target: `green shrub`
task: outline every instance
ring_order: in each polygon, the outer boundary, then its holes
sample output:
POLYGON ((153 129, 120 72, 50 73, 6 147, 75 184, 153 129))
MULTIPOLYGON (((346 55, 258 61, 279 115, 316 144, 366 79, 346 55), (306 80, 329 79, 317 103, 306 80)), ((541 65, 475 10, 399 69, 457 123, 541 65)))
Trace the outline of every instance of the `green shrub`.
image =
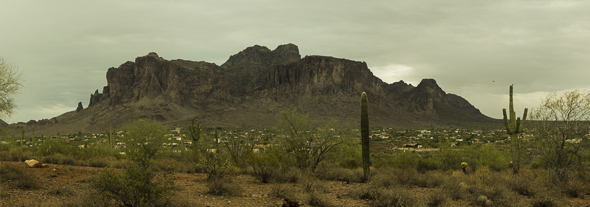
POLYGON ((209 189, 208 193, 215 195, 226 196, 237 196, 241 195, 244 191, 244 189, 237 183, 231 178, 224 178, 216 177, 209 180, 207 185, 209 189))
POLYGON ((157 174, 150 170, 146 170, 138 165, 133 165, 133 166, 126 168, 123 173, 117 173, 113 170, 109 168, 105 168, 98 177, 92 181, 92 186, 107 197, 111 198, 127 206, 165 206, 169 201, 170 189, 173 183, 171 181, 161 174, 157 174))
POLYGON ((87 162, 89 166, 94 167, 105 167, 109 165, 111 161, 108 158, 104 157, 91 157, 87 162))
POLYGON ((251 155, 249 161, 250 165, 252 168, 252 175, 257 178, 263 183, 268 183, 273 181, 278 176, 283 173, 286 167, 284 163, 285 159, 284 158, 279 151, 270 149, 265 152, 251 155))
POLYGON ((223 177, 227 175, 233 174, 235 169, 234 169, 228 156, 223 153, 219 151, 215 153, 209 152, 202 154, 197 162, 197 166, 203 170, 208 176, 208 179, 215 179, 223 177))

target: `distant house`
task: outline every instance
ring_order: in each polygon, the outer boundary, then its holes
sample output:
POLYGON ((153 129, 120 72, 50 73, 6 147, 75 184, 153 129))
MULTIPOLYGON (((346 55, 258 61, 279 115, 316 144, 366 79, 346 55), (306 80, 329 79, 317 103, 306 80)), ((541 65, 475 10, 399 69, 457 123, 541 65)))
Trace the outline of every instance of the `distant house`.
POLYGON ((406 143, 404 146, 404 147, 411 148, 421 148, 421 145, 417 142, 408 142, 410 143, 406 143))

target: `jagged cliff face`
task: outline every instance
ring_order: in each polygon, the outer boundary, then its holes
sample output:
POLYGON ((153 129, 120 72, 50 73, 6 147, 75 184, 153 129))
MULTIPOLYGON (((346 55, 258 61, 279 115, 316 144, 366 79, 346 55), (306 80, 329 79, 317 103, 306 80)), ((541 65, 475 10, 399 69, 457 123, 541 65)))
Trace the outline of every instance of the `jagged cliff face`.
POLYGON ((274 51, 262 46, 250 47, 232 56, 220 66, 211 63, 182 60, 166 60, 153 53, 135 59, 107 71, 107 86, 103 87, 101 94, 97 89, 91 96, 88 107, 84 108, 79 105, 76 111, 66 113, 58 118, 60 124, 71 124, 89 131, 96 130, 106 127, 109 119, 115 119, 114 123, 121 126, 137 118, 154 118, 169 124, 182 126, 194 117, 211 126, 237 126, 241 125, 262 126, 274 125, 277 112, 293 104, 320 120, 338 119, 357 119, 360 115, 359 108, 359 97, 362 92, 367 92, 369 99, 372 125, 397 127, 430 126, 454 122, 492 121, 460 96, 445 93, 433 79, 424 79, 416 88, 401 81, 389 85, 373 75, 366 63, 325 56, 308 56, 301 58, 297 45, 289 44, 279 46, 274 51))

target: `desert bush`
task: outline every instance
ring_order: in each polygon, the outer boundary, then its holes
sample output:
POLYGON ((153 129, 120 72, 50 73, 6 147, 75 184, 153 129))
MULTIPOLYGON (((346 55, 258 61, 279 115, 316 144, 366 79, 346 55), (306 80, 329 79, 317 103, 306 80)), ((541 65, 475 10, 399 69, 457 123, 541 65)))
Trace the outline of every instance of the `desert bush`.
POLYGON ((371 204, 372 206, 381 207, 406 207, 419 206, 418 200, 409 192, 403 188, 395 188, 391 189, 383 190, 376 199, 371 204))
POLYGON ((528 196, 534 196, 535 191, 537 186, 534 183, 534 179, 528 175, 525 174, 524 175, 522 171, 520 174, 513 176, 511 180, 509 180, 509 187, 514 191, 521 195, 528 196))
POLYGON ((44 158, 44 162, 46 163, 50 163, 64 165, 81 165, 81 162, 73 157, 68 155, 59 154, 55 154, 55 155, 48 156, 44 158))
POLYGON ((110 165, 111 161, 109 158, 105 157, 93 157, 88 160, 87 161, 88 165, 92 167, 105 167, 109 165, 110 165))
POLYGON ((111 167, 119 169, 123 169, 131 166, 132 164, 133 163, 128 160, 115 160, 117 161, 112 161, 110 165, 111 167))
POLYGON ((266 149, 265 152, 254 154, 249 158, 249 162, 252 169, 252 175, 257 178, 263 183, 268 183, 273 181, 278 176, 284 172, 288 165, 288 161, 281 152, 277 149, 266 149))
POLYGON ((554 207, 563 206, 561 202, 558 198, 559 194, 557 194, 554 192, 548 191, 544 191, 535 196, 531 202, 531 206, 534 207, 554 207))
POLYGON ((8 150, 1 150, 0 153, 0 161, 12 161, 12 157, 8 150))
POLYGON ((23 149, 25 148, 19 147, 18 148, 14 148, 9 150, 10 156, 12 160, 11 161, 21 162, 33 158, 33 153, 30 151, 23 149))
POLYGON ((440 163, 435 160, 435 158, 431 158, 433 157, 429 158, 418 159, 416 163, 416 170, 421 173, 424 173, 428 171, 436 170, 441 168, 440 163))
POLYGON ((208 152, 201 154, 197 162, 197 166, 201 169, 208 175, 208 179, 215 179, 229 175, 233 174, 235 171, 227 155, 221 152, 208 152))
POLYGON ((98 177, 92 183, 93 188, 107 197, 115 200, 125 206, 166 206, 170 199, 170 190, 173 183, 169 178, 167 173, 157 173, 153 168, 153 164, 161 148, 164 136, 168 131, 156 121, 140 120, 136 121, 127 129, 128 133, 126 137, 127 148, 126 149, 132 164, 124 169, 123 173, 115 173, 115 171, 109 168, 105 168, 98 177))
POLYGON ((368 200, 376 200, 380 197, 382 192, 383 192, 384 188, 379 188, 374 186, 368 185, 362 185, 361 187, 355 188, 350 191, 349 196, 354 198, 368 200))
POLYGON ((588 188, 587 183, 584 182, 576 178, 574 178, 562 183, 557 187, 560 187, 563 193, 564 193, 570 197, 574 197, 572 198, 578 197, 584 193, 588 188))
MULTIPOLYGON (((399 175, 395 173, 402 173, 403 171, 404 170, 399 170, 393 169, 389 168, 391 169, 379 169, 379 170, 371 179, 370 184, 376 187, 380 187, 389 188, 395 186, 399 184, 400 176, 405 178, 406 174, 399 175)), ((406 181, 401 181, 404 182, 406 181)))
POLYGON ((37 189, 41 187, 40 181, 38 177, 29 171, 25 168, 18 167, 11 164, 3 164, 0 168, 0 181, 5 182, 9 182, 12 184, 11 186, 21 189, 37 189))
POLYGON ((310 206, 314 206, 327 207, 334 206, 333 201, 324 194, 316 193, 309 193, 308 203, 310 206))
POLYGON ((456 177, 447 177, 442 183, 441 187, 452 199, 457 200, 463 199, 468 197, 469 195, 468 188, 467 184, 460 179, 456 177))
POLYGON ((348 183, 352 183, 354 182, 358 183, 364 181, 364 177, 363 170, 359 168, 355 169, 350 169, 333 166, 321 166, 316 169, 316 170, 315 174, 318 178, 327 180, 331 180, 344 181, 348 183))
POLYGON ((104 195, 117 201, 126 206, 164 206, 169 201, 170 189, 173 184, 171 180, 168 179, 160 174, 157 174, 150 170, 146 170, 140 166, 136 165, 132 165, 124 170, 122 174, 116 172, 109 168, 105 168, 98 177, 93 180, 92 183, 93 188, 97 190, 104 195))
POLYGON ((293 200, 299 200, 297 197, 296 189, 286 184, 275 184, 277 185, 273 185, 271 188, 270 196, 277 198, 293 200))
POLYGON ((308 169, 315 170, 320 163, 336 152, 339 147, 350 140, 351 127, 347 127, 343 124, 340 124, 335 121, 331 121, 322 127, 318 127, 314 120, 310 119, 309 115, 300 113, 295 106, 291 107, 280 112, 278 116, 278 128, 284 135, 278 139, 285 148, 285 152, 293 158, 295 165, 301 169, 308 169))
POLYGON ((439 188, 432 192, 431 192, 427 198, 426 205, 430 207, 435 207, 442 206, 448 202, 448 198, 449 196, 446 192, 446 191, 441 188, 439 188))
POLYGON ((241 195, 244 191, 244 189, 230 177, 220 178, 222 177, 216 177, 209 180, 207 185, 209 189, 208 193, 215 195, 226 196, 237 196, 241 195))
POLYGON ((283 183, 296 183, 303 179, 306 176, 310 176, 305 174, 302 170, 294 167, 290 167, 286 168, 283 168, 281 173, 275 176, 274 181, 274 182, 283 183))
POLYGON ((328 193, 330 189, 324 182, 318 180, 312 179, 305 179, 307 180, 303 181, 303 188, 306 193, 313 193, 311 194, 318 193, 328 193))

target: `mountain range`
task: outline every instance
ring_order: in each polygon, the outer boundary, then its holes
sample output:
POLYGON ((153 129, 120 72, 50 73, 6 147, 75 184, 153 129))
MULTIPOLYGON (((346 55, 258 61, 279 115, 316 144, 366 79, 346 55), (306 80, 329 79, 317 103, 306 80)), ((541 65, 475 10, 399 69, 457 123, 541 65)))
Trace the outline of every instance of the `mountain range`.
POLYGON ((403 128, 416 127, 449 127, 483 125, 500 125, 498 121, 486 116, 462 97, 444 92, 433 79, 423 79, 416 87, 401 81, 389 84, 384 82, 373 74, 365 62, 356 61, 326 56, 306 56, 302 58, 296 45, 286 44, 271 50, 266 47, 255 45, 233 55, 221 66, 203 61, 175 60, 167 60, 153 52, 122 64, 118 67, 109 68, 106 74, 107 85, 91 94, 88 106, 84 108, 81 101, 75 110, 50 119, 11 124, 12 127, 35 127, 36 133, 50 134, 59 132, 63 134, 83 132, 102 132, 109 128, 111 121, 114 128, 118 129, 138 118, 154 119, 170 126, 186 127, 192 118, 209 127, 225 127, 270 128, 276 124, 278 112, 292 105, 297 106, 301 112, 320 122, 334 120, 358 122, 360 115, 360 94, 364 92, 368 93, 370 124, 375 126, 403 128))

